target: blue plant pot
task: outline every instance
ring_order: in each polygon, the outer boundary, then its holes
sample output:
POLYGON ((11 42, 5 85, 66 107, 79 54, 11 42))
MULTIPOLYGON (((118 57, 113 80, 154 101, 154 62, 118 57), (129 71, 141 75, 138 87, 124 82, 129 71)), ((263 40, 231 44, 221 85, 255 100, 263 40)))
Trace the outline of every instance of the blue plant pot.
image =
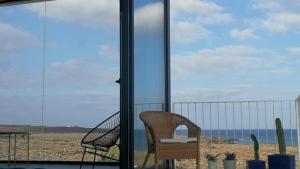
POLYGON ((268 158, 269 169, 295 169, 295 156, 293 155, 285 155, 276 154, 272 155, 269 155, 268 158))
POLYGON ((266 169, 266 165, 265 161, 257 160, 251 160, 247 161, 247 163, 248 169, 266 169))

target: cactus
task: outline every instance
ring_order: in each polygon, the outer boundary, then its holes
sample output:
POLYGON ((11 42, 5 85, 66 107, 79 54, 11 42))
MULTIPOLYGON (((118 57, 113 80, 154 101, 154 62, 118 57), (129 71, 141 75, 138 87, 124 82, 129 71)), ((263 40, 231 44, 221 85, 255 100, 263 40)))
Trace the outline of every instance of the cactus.
POLYGON ((250 134, 252 135, 250 136, 252 140, 254 143, 254 154, 255 160, 259 160, 260 159, 259 152, 259 143, 255 135, 254 134, 250 134))
POLYGON ((281 155, 286 155, 286 150, 285 137, 284 132, 281 121, 279 118, 276 118, 275 123, 276 121, 276 130, 278 142, 279 150, 281 155))

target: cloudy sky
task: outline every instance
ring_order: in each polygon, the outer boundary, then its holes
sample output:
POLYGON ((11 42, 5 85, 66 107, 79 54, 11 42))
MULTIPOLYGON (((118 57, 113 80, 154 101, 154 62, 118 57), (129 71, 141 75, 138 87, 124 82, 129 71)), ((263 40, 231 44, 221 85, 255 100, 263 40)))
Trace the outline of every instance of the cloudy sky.
POLYGON ((237 0, 229 1, 221 1, 173 0, 171 2, 172 18, 171 22, 172 42, 172 64, 173 100, 225 100, 278 99, 295 99, 300 93, 298 85, 300 81, 299 75, 300 71, 299 65, 300 61, 299 45, 300 39, 300 1, 296 0, 278 1, 280 0, 257 0, 241 1, 237 0))
MULTIPOLYGON (((49 125, 67 125, 94 126, 100 120, 119 109, 119 88, 114 82, 119 76, 119 9, 117 0, 90 0, 88 4, 80 0, 59 0, 47 3, 47 17, 43 3, 0 8, 0 96, 1 118, 0 123, 7 124, 41 124, 41 110, 43 55, 44 39, 46 43, 45 78, 45 101, 44 124, 49 125), (90 123, 91 116, 95 122, 90 123), (46 20, 46 30, 43 26, 46 20)), ((300 94, 299 84, 300 62, 300 0, 251 0, 247 1, 233 0, 171 0, 171 28, 172 100, 177 101, 198 101, 272 99, 293 99, 300 94)), ((145 47, 142 45, 159 45, 160 40, 161 25, 162 3, 158 0, 136 1, 135 8, 135 34, 137 38, 146 35, 154 39, 137 47, 145 47)), ((157 55, 161 54, 161 50, 157 50, 146 52, 157 55)), ((156 71, 161 67, 157 66, 156 71)))

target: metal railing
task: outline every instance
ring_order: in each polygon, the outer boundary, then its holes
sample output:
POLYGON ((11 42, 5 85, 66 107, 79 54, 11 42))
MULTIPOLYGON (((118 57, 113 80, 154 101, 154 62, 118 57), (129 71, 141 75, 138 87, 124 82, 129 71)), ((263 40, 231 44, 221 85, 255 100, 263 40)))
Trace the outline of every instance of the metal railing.
MULTIPOLYGON (((277 152, 277 143, 275 127, 275 118, 279 117, 282 120, 285 131, 286 142, 288 147, 297 149, 299 141, 299 136, 298 132, 299 125, 298 121, 299 117, 298 107, 300 106, 300 100, 274 100, 252 101, 235 101, 201 102, 174 102, 172 105, 172 111, 178 114, 185 116, 196 124, 202 128, 202 137, 208 143, 205 147, 205 151, 214 152, 213 148, 220 145, 247 145, 251 153, 253 150, 251 146, 252 142, 249 136, 252 132, 255 134, 263 145, 264 153, 270 154, 277 152)), ((187 135, 185 126, 181 126, 177 130, 177 134, 187 135)), ((297 154, 299 160, 299 148, 297 154)), ((247 159, 243 159, 244 162, 247 159)))

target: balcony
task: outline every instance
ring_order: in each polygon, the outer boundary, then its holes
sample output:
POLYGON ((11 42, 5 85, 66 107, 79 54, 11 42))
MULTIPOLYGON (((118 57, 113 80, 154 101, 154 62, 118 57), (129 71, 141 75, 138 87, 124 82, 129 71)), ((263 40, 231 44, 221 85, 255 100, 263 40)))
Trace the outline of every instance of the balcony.
MULTIPOLYGON (((262 160, 267 160, 267 155, 279 153, 278 152, 277 138, 275 128, 275 118, 280 117, 284 125, 287 148, 287 153, 296 155, 297 164, 295 165, 299 166, 299 150, 297 129, 299 125, 298 120, 299 114, 298 107, 299 101, 293 100, 265 100, 261 101, 232 101, 210 102, 177 102, 173 103, 173 111, 188 118, 202 128, 202 141, 201 145, 203 156, 205 152, 216 154, 222 154, 227 151, 231 151, 237 153, 237 168, 246 168, 246 161, 253 158, 254 150, 250 135, 252 133, 256 135, 261 144, 260 151, 262 160)), ((182 126, 177 129, 176 136, 179 137, 185 137, 188 131, 182 126)), ((179 161, 177 164, 183 168, 194 168, 190 161, 179 161)), ((202 159, 201 163, 202 167, 206 167, 206 160, 202 159)), ((222 161, 219 159, 219 166, 222 166, 222 161)))
MULTIPOLYGON (((202 131, 201 136, 201 168, 207 167, 207 162, 204 157, 206 153, 221 154, 220 159, 224 158, 224 153, 228 151, 237 153, 237 168, 241 169, 246 167, 246 161, 253 158, 254 151, 252 142, 249 134, 255 134, 261 144, 260 149, 261 159, 267 161, 267 155, 278 153, 278 149, 277 138, 275 128, 275 118, 281 118, 284 126, 288 154, 296 154, 296 165, 299 166, 299 155, 298 136, 297 129, 299 124, 298 121, 299 113, 298 109, 299 101, 295 100, 252 100, 250 101, 215 101, 199 102, 195 101, 185 102, 174 102, 172 105, 172 112, 176 113, 185 117, 192 121, 200 127, 202 131)), ((153 111, 160 111, 164 105, 159 103, 153 103, 151 104, 139 104, 135 106, 135 124, 136 150, 135 154, 139 164, 142 163, 147 152, 146 137, 144 133, 143 125, 138 117, 139 112, 152 110, 153 111)), ((175 162, 178 169, 191 169, 195 168, 195 160, 181 160, 175 162)), ((175 137, 180 138, 187 137, 187 128, 184 126, 179 126, 176 131, 175 137)), ((222 166, 222 160, 218 160, 220 169, 222 166)))

